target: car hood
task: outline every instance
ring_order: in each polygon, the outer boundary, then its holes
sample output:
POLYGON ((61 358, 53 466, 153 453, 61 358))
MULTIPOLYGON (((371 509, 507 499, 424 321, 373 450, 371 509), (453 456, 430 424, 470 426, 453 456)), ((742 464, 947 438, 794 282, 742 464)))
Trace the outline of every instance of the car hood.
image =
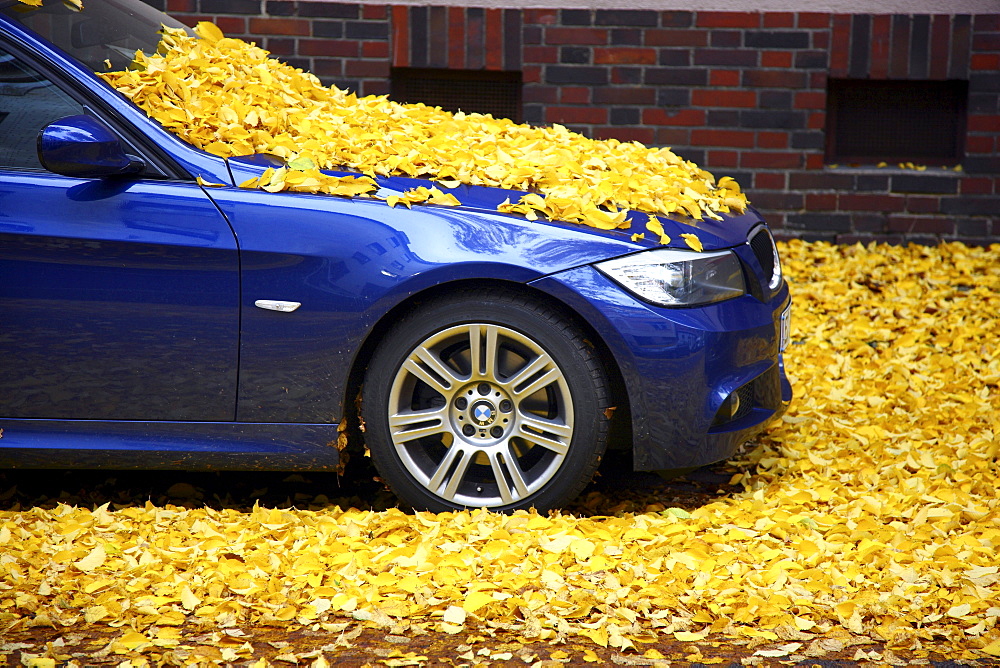
MULTIPOLYGON (((739 215, 721 214, 721 220, 706 219, 699 220, 686 216, 659 216, 664 232, 671 240, 667 247, 688 248, 681 234, 695 234, 701 242, 704 250, 709 251, 730 248, 745 243, 752 228, 762 223, 764 219, 750 206, 745 213, 739 215)), ((498 214, 497 207, 506 200, 516 203, 525 192, 494 187, 462 185, 455 188, 445 188, 438 182, 428 179, 398 176, 380 177, 374 179, 380 185, 375 197, 384 198, 422 187, 437 187, 454 196, 462 205, 456 209, 521 218, 518 214, 498 214)), ((627 214, 632 226, 624 229, 604 230, 569 222, 538 220, 536 224, 583 230, 627 244, 637 250, 660 245, 655 235, 644 229, 649 216, 645 213, 633 211, 627 214), (632 240, 633 234, 644 233, 644 238, 632 240)), ((234 185, 259 175, 266 169, 284 166, 284 162, 273 156, 258 154, 227 159, 234 185)), ((327 174, 338 176, 359 176, 357 172, 322 170, 327 174)))

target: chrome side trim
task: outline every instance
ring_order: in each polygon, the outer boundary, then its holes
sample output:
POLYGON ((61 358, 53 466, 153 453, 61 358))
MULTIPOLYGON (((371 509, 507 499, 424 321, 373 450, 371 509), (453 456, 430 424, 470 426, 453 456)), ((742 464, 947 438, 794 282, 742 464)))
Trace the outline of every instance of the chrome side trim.
POLYGON ((300 302, 261 299, 255 301, 255 306, 262 309, 288 313, 293 312, 301 306, 300 302))

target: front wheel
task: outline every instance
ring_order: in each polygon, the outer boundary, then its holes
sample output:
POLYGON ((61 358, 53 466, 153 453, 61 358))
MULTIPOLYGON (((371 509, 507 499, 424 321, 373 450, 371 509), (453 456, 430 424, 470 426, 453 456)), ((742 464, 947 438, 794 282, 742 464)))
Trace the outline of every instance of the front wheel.
POLYGON ((565 504, 577 495, 593 476, 606 445, 608 392, 604 370, 580 331, 557 312, 517 296, 474 291, 426 305, 398 322, 377 348, 365 380, 362 403, 368 446, 381 476, 398 497, 415 508, 440 511, 483 506, 500 511, 533 507, 542 511, 565 504))

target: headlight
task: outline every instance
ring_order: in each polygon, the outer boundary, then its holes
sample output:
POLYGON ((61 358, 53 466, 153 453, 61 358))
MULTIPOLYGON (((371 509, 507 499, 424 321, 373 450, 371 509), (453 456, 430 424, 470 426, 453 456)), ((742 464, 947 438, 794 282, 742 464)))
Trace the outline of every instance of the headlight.
POLYGON ((695 252, 672 249, 658 249, 647 251, 595 264, 598 269, 638 297, 661 306, 690 306, 716 302, 738 297, 746 292, 741 266, 735 254, 730 251, 712 252, 695 252))

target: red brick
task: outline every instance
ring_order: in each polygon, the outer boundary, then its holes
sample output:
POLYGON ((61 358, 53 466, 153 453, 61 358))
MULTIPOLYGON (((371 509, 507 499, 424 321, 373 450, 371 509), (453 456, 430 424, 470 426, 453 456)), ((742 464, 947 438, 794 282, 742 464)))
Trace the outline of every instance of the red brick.
POLYGON ((913 213, 936 213, 940 212, 940 197, 916 196, 912 195, 907 197, 906 202, 906 211, 913 213))
POLYGON ((253 34, 297 35, 306 36, 310 35, 310 24, 309 20, 289 18, 249 18, 249 32, 253 34))
POLYGON ((362 7, 362 18, 370 20, 384 20, 388 18, 388 9, 387 5, 364 4, 362 7))
POLYGON ((930 62, 929 75, 931 79, 939 80, 947 78, 951 31, 951 17, 947 15, 934 15, 932 19, 930 45, 930 62))
POLYGON ((831 211, 837 209, 837 194, 806 193, 805 205, 806 211, 831 211))
POLYGON ((770 131, 759 131, 757 134, 757 144, 758 148, 775 149, 788 149, 788 133, 784 132, 770 131))
POLYGON ((708 42, 708 31, 693 29, 674 29, 665 28, 661 29, 649 29, 644 32, 644 45, 649 46, 706 46, 708 42))
POLYGON ((381 41, 368 41, 362 43, 362 57, 368 58, 387 59, 389 55, 389 46, 388 42, 379 40, 381 41))
POLYGON ((532 83, 536 84, 542 82, 542 67, 535 65, 524 65, 522 68, 522 79, 523 83, 532 83))
POLYGON ((597 28, 556 28, 554 27, 545 29, 545 43, 552 45, 573 45, 577 46, 594 45, 606 45, 608 42, 608 33, 607 29, 597 28))
POLYGON ((656 92, 654 88, 643 86, 627 87, 621 86, 594 87, 592 98, 593 104, 616 105, 652 105, 656 103, 656 92))
POLYGON ((655 50, 650 48, 641 48, 612 47, 608 48, 600 48, 594 49, 594 64, 656 64, 657 58, 655 50))
POLYGON ((448 64, 450 69, 464 69, 466 52, 465 11, 463 7, 449 7, 447 11, 448 27, 448 64))
POLYGON ((765 12, 763 15, 763 28, 787 28, 794 27, 795 19, 795 14, 791 12, 765 12))
POLYGON ((568 107, 554 106, 556 107, 548 107, 545 111, 546 122, 550 123, 571 124, 605 124, 608 122, 606 109, 592 106, 568 107))
POLYGON ((973 132, 1000 132, 1000 117, 993 115, 969 115, 967 129, 973 132))
POLYGON ((354 61, 348 60, 345 65, 345 75, 349 77, 364 78, 364 77, 379 78, 389 78, 390 68, 388 61, 366 61, 362 60, 354 61))
POLYGON ((783 152, 746 151, 741 154, 740 167, 756 169, 762 168, 768 169, 797 169, 802 168, 803 154, 799 152, 788 153, 783 152))
POLYGON ((989 154, 994 152, 995 144, 995 137, 992 135, 985 135, 969 134, 966 140, 966 152, 970 154, 989 154))
POLYGON ((979 14, 974 17, 974 29, 981 32, 1000 32, 1000 14, 979 14))
POLYGON ((739 86, 740 80, 740 74, 738 70, 712 70, 710 73, 710 85, 714 86, 731 87, 739 86))
POLYGON ((756 172, 754 175, 754 188, 759 189, 782 190, 786 190, 786 177, 784 172, 756 172))
POLYGON ((737 167, 739 162, 739 153, 735 151, 710 150, 707 154, 707 168, 712 169, 720 167, 737 167))
POLYGON ((884 79, 888 75, 890 40, 891 16, 885 14, 872 16, 870 59, 870 77, 876 79, 884 79))
POLYGON ((743 148, 752 148, 754 144, 754 131, 742 130, 698 129, 691 131, 691 143, 695 146, 709 146, 743 148))
POLYGON ((972 70, 1000 70, 1000 54, 973 54, 971 57, 970 66, 972 70))
POLYGON ((554 25, 559 22, 558 10, 550 9, 523 9, 523 23, 528 24, 554 25))
POLYGON ((818 170, 823 168, 825 163, 823 155, 818 153, 811 153, 806 156, 806 162, 805 167, 809 170, 818 170))
POLYGON ((847 74, 849 62, 849 54, 851 23, 851 14, 837 14, 832 17, 833 25, 830 64, 830 75, 836 77, 843 77, 847 74))
POLYGON ((706 107, 731 107, 750 108, 756 106, 756 95, 755 91, 739 90, 719 90, 711 88, 707 89, 696 89, 692 91, 692 105, 706 107))
POLYGON ((581 87, 565 86, 560 88, 560 102, 563 104, 591 104, 591 89, 588 87, 581 87))
POLYGON ((825 109, 826 105, 826 94, 822 92, 803 91, 795 92, 794 103, 794 107, 798 109, 825 109))
POLYGON ((966 177, 961 180, 960 187, 961 194, 992 194, 993 190, 993 180, 989 178, 966 177))
POLYGON ((819 111, 810 114, 807 123, 807 129, 825 129, 826 121, 825 111, 819 111))
POLYGON ((673 128, 657 128, 655 143, 659 145, 668 146, 686 146, 690 145, 689 137, 691 132, 687 129, 673 128))
POLYGON ((827 83, 828 79, 827 74, 825 71, 810 72, 808 88, 825 91, 827 87, 827 83))
POLYGON ((761 54, 761 67, 767 67, 784 68, 791 67, 793 59, 791 52, 785 51, 766 51, 761 54))
POLYGON ((827 50, 830 42, 830 31, 818 31, 813 33, 812 38, 812 45, 814 49, 827 50))
POLYGON ((486 68, 489 70, 501 70, 503 67, 504 44, 503 39, 503 9, 491 8, 486 10, 486 39, 485 43, 486 59, 486 68))
POLYGON ((594 136, 598 139, 609 139, 613 138, 623 142, 636 141, 647 145, 655 143, 655 133, 653 129, 648 128, 609 126, 594 128, 594 136))
POLYGON ((828 28, 830 24, 830 15, 827 13, 811 12, 800 12, 798 15, 798 28, 813 28, 817 29, 828 28))
POLYGON ((902 212, 905 208, 905 198, 901 196, 875 194, 841 193, 840 198, 840 206, 842 210, 849 210, 879 212, 902 212))
POLYGON ((651 108, 643 110, 642 120, 643 124, 652 125, 685 126, 703 126, 705 123, 705 114, 704 110, 698 109, 684 109, 672 114, 661 108, 651 108))
POLYGON ((397 5, 392 7, 392 19, 391 23, 392 37, 392 65, 399 67, 407 67, 409 64, 410 49, 409 48, 409 8, 405 6, 397 5))
POLYGON ((331 40, 309 39, 300 39, 298 48, 299 54, 305 56, 318 56, 333 57, 356 58, 359 56, 360 45, 357 41, 351 40, 331 40))
POLYGON ((696 18, 696 24, 698 27, 721 28, 759 28, 761 20, 761 14, 754 12, 732 12, 710 11, 703 12, 699 11, 696 18))
POLYGON ((167 6, 166 4, 167 11, 171 13, 182 12, 192 12, 196 11, 196 5, 195 0, 167 0, 167 6))
MULTIPOLYGON (((262 34, 268 34, 264 31, 252 30, 248 31, 246 27, 246 21, 244 18, 219 16, 214 19, 214 22, 226 36, 234 36, 244 34, 251 32, 258 36, 262 34)), ((308 26, 305 34, 308 34, 308 26)), ((279 32, 278 34, 289 34, 279 32)))
POLYGON ((558 63, 559 59, 558 48, 553 46, 523 46, 523 62, 530 63, 558 63))

